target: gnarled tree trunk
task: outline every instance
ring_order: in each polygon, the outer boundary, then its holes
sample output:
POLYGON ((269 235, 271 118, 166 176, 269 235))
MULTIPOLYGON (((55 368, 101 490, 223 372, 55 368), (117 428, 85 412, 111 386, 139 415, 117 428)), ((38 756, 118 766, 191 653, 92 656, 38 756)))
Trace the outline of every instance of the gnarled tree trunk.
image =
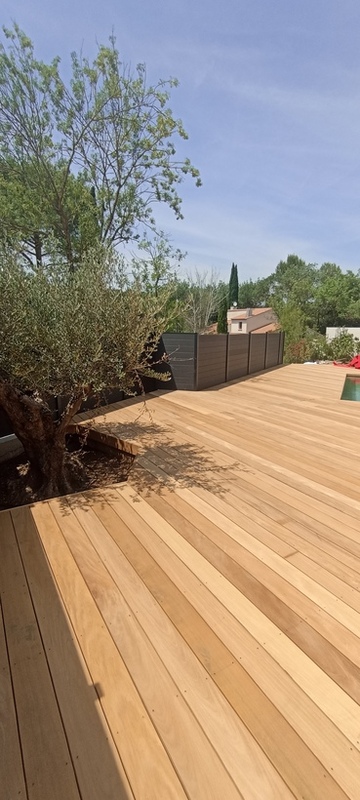
POLYGON ((10 384, 0 381, 0 404, 8 415, 13 427, 14 432, 22 444, 29 461, 37 483, 36 496, 40 499, 44 499, 71 491, 71 480, 68 469, 66 447, 66 432, 69 422, 79 409, 84 396, 83 392, 75 398, 70 401, 60 420, 54 421, 50 410, 43 401, 20 391, 10 384))

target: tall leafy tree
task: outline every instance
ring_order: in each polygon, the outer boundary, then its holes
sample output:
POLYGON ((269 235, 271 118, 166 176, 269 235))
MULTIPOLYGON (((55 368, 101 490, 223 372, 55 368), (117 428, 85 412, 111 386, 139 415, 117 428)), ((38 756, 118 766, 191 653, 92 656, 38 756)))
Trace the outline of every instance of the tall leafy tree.
POLYGON ((249 308, 268 305, 269 301, 269 294, 271 277, 256 279, 255 281, 250 280, 244 282, 239 285, 239 307, 244 308, 251 307, 249 308))
POLYGON ((59 197, 59 188, 63 178, 63 170, 61 166, 48 164, 47 170, 41 170, 39 166, 29 161, 21 162, 8 158, 0 162, 0 232, 7 243, 20 244, 23 257, 30 266, 40 266, 47 255, 47 240, 52 238, 52 247, 56 241, 60 253, 68 260, 69 264, 74 265, 86 249, 95 245, 98 239, 98 228, 94 197, 91 191, 80 176, 69 175, 66 180, 66 185, 60 202, 59 197))
POLYGON ((297 341, 304 335, 306 328, 306 320, 302 311, 296 306, 289 304, 287 304, 282 306, 279 318, 280 327, 285 333, 287 343, 292 343, 297 341))
POLYGON ((286 261, 280 261, 276 268, 275 272, 270 276, 269 287, 269 300, 278 313, 282 306, 290 305, 292 307, 298 307, 306 316, 311 313, 311 306, 313 302, 317 271, 315 264, 308 264, 296 255, 289 255, 286 261))
POLYGON ((169 106, 170 93, 177 81, 161 79, 155 86, 147 85, 145 65, 138 65, 134 73, 120 61, 115 39, 111 36, 107 46, 100 45, 93 63, 81 54, 72 53, 72 74, 68 83, 61 78, 59 57, 48 64, 36 59, 32 42, 15 24, 12 30, 4 29, 4 40, 0 45, 0 181, 4 196, 0 206, 0 227, 7 241, 19 240, 29 258, 39 263, 49 230, 58 242, 69 264, 74 265, 87 246, 93 247, 95 240, 116 245, 141 237, 144 231, 156 230, 154 207, 157 203, 166 203, 178 218, 182 218, 181 201, 178 188, 185 176, 190 175, 200 185, 199 173, 188 159, 182 160, 176 157, 176 140, 188 138, 182 122, 174 118, 169 106))
POLYGON ((254 302, 255 294, 255 283, 251 281, 246 281, 240 284, 239 289, 238 298, 239 308, 252 308, 258 304, 254 302))
POLYGON ((325 332, 327 326, 334 326, 344 324, 347 320, 355 319, 360 316, 360 276, 348 270, 345 274, 337 264, 324 263, 318 271, 318 277, 314 300, 314 323, 321 332, 325 332))
POLYGON ((238 269, 236 264, 232 263, 229 284, 229 308, 234 304, 238 304, 239 285, 238 276, 238 269))

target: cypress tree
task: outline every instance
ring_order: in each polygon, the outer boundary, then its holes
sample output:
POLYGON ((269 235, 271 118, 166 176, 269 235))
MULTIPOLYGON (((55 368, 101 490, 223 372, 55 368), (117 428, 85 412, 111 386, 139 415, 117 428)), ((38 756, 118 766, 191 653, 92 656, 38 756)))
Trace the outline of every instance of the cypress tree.
POLYGON ((234 303, 238 303, 239 286, 238 277, 238 271, 237 266, 233 262, 230 275, 229 288, 229 307, 231 308, 234 303))

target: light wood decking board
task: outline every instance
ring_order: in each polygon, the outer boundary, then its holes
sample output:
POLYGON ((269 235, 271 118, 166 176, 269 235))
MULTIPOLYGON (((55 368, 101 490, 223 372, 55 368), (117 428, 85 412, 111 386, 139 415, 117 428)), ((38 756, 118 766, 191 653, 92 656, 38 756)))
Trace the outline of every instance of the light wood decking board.
POLYGON ((136 442, 141 451, 127 484, 0 513, 0 581, 2 624, 0 631, 0 735, 7 761, 0 761, 0 788, 5 800, 55 798, 70 800, 179 800, 256 799, 358 800, 360 779, 360 462, 358 455, 360 404, 339 400, 348 369, 295 365, 200 393, 159 391, 148 398, 145 411, 138 398, 81 417, 136 442))

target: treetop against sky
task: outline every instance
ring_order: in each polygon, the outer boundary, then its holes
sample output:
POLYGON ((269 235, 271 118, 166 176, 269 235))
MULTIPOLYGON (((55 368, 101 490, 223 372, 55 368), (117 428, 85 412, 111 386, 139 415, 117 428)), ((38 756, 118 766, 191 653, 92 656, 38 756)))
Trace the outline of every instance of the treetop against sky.
POLYGON ((199 192, 189 181, 182 192, 184 219, 179 221, 164 207, 158 223, 169 232, 175 244, 189 253, 184 267, 217 268, 222 278, 227 279, 229 264, 237 262, 241 280, 270 274, 279 260, 294 252, 310 263, 336 262, 346 269, 358 269, 360 200, 359 193, 359 139, 360 117, 359 88, 360 56, 357 34, 360 22, 360 6, 357 0, 305 0, 297 5, 284 0, 271 4, 264 0, 226 0, 220 5, 214 0, 173 0, 165 4, 159 0, 137 1, 119 6, 114 0, 88 1, 85 14, 81 0, 65 0, 58 6, 39 0, 27 4, 20 0, 5 0, 2 6, 2 23, 9 25, 14 18, 34 41, 38 57, 47 60, 59 53, 65 71, 70 69, 70 52, 82 48, 91 58, 99 42, 105 42, 113 28, 123 61, 132 65, 145 61, 150 82, 173 75, 181 81, 170 102, 175 119, 180 116, 190 137, 178 155, 188 157, 200 169, 203 185, 199 192))

